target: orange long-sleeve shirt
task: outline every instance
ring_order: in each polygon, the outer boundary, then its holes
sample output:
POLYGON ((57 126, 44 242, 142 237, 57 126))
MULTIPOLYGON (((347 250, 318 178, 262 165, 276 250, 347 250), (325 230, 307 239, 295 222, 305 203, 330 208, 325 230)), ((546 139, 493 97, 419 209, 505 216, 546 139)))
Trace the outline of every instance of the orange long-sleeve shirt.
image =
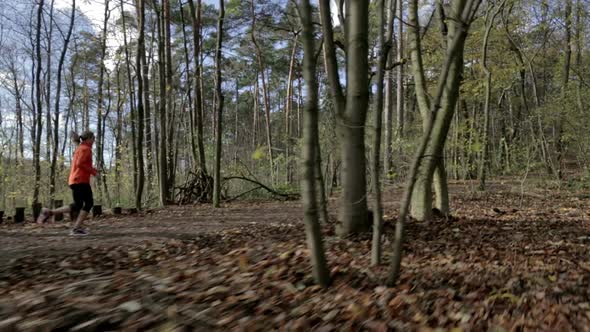
POLYGON ((74 156, 72 161, 70 174, 69 179, 69 185, 86 183, 90 183, 90 176, 93 176, 97 174, 97 170, 93 167, 92 162, 92 154, 91 143, 82 142, 77 148, 74 153, 74 156))

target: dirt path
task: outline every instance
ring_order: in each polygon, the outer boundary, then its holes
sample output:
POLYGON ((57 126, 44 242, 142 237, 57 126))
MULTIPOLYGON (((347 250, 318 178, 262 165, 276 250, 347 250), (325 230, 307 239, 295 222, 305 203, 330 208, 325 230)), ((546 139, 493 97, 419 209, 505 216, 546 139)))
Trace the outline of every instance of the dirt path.
POLYGON ((174 239, 184 240, 193 238, 199 234, 215 233, 222 230, 274 223, 287 223, 299 219, 300 204, 296 202, 238 202, 215 210, 208 205, 171 207, 145 214, 118 216, 109 215, 87 222, 91 235, 86 237, 73 237, 68 235, 70 224, 68 220, 53 224, 39 225, 29 222, 21 225, 9 224, 0 225, 0 268, 14 259, 36 254, 51 255, 65 255, 92 246, 134 245, 148 240, 158 242, 174 239))

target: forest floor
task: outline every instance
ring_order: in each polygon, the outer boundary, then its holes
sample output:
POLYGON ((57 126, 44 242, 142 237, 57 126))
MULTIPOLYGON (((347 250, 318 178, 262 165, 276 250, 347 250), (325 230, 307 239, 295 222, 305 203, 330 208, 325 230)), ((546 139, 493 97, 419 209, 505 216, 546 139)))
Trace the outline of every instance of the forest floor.
MULTIPOLYGON (((409 222, 400 283, 394 288, 382 287, 388 266, 370 267, 370 234, 344 239, 334 236, 333 222, 323 227, 327 257, 333 278, 331 288, 322 289, 312 284, 299 202, 235 202, 216 210, 207 206, 172 207, 141 215, 102 217, 89 222, 91 235, 83 238, 68 237, 68 222, 45 225, 0 225, 0 330, 45 331, 53 330, 100 331, 110 330, 205 331, 219 330, 348 331, 427 330, 438 327, 452 331, 590 330, 590 192, 557 190, 541 182, 520 187, 518 181, 494 182, 485 193, 477 192, 473 182, 453 182, 451 189, 453 217, 425 222, 409 222)), ((391 237, 400 194, 399 188, 387 190, 384 194, 387 238, 391 237)), ((385 260, 389 260, 391 242, 384 242, 385 260)), ((335 218, 337 201, 333 199, 331 211, 335 218)))

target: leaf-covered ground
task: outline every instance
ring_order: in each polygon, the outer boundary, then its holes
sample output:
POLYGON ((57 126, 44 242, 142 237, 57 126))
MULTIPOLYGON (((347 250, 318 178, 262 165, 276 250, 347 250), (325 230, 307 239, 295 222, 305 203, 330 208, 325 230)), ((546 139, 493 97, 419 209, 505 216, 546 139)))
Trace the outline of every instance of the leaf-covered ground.
MULTIPOLYGON (((168 208, 143 215, 98 219, 90 222, 92 236, 85 238, 68 238, 66 224, 46 225, 0 225, 0 330, 42 331, 57 330, 92 331, 101 330, 211 331, 216 330, 349 331, 427 330, 438 328, 457 331, 590 330, 590 220, 589 216, 590 194, 560 192, 541 186, 527 187, 523 195, 518 187, 496 183, 487 194, 474 192, 470 184, 456 184, 452 187, 453 218, 436 220, 426 223, 409 222, 405 259, 400 284, 393 289, 381 286, 388 267, 371 268, 369 264, 370 234, 343 240, 334 236, 332 224, 324 226, 325 247, 334 280, 332 286, 325 290, 313 285, 299 207, 296 202, 234 203, 217 210, 205 206, 168 208)), ((396 215, 398 190, 385 193, 388 238, 393 230, 392 220, 396 215)), ((391 244, 386 239, 384 245, 388 254, 391 244)))

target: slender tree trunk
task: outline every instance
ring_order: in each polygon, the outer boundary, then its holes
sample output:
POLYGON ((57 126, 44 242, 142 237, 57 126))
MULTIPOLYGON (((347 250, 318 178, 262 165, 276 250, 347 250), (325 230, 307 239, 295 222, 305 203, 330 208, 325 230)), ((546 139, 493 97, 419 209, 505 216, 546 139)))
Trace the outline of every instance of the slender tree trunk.
MULTIPOLYGON (((569 80, 569 75, 571 63, 571 56, 572 52, 571 37, 572 13, 572 0, 565 0, 565 46, 564 59, 562 73, 562 79, 561 94, 562 102, 566 102, 567 94, 567 88, 569 80)), ((558 122, 556 128, 557 136, 556 143, 557 174, 559 180, 563 179, 563 169, 565 149, 565 144, 563 138, 564 134, 565 116, 564 111, 560 112, 558 122)))
POLYGON ((489 133, 491 88, 492 82, 492 74, 488 66, 488 45, 490 32, 493 27, 495 18, 503 7, 506 0, 503 0, 492 12, 493 4, 488 4, 488 8, 486 12, 485 25, 485 29, 482 50, 482 66, 485 73, 485 89, 484 114, 484 125, 482 139, 482 151, 479 166, 479 190, 485 190, 486 170, 488 163, 489 145, 488 141, 489 133))
POLYGON ((202 171, 206 173, 206 163, 203 139, 203 128, 202 105, 202 97, 201 93, 202 91, 200 87, 201 81, 200 68, 199 61, 201 53, 200 45, 201 5, 201 0, 197 0, 197 9, 194 5, 193 0, 189 0, 188 2, 191 13, 193 25, 192 34, 193 32, 194 62, 194 74, 193 81, 194 87, 193 89, 195 94, 194 99, 194 105, 193 107, 195 124, 194 125, 196 132, 196 139, 199 157, 199 166, 202 171))
POLYGON ((146 191, 148 198, 152 195, 153 190, 154 170, 153 172, 154 154, 154 146, 152 130, 153 130, 153 125, 151 107, 150 88, 149 71, 151 59, 153 59, 154 39, 154 30, 152 27, 151 32, 150 45, 149 50, 141 54, 142 73, 143 85, 143 96, 137 96, 143 98, 145 125, 145 144, 147 179, 146 191), (146 57, 146 53, 148 53, 149 58, 146 57))
POLYGON ((216 132, 215 155, 214 185, 213 198, 213 203, 214 207, 220 207, 221 191, 221 173, 220 173, 222 153, 222 119, 224 99, 221 88, 222 78, 221 71, 222 59, 223 26, 225 13, 224 6, 224 0, 219 0, 219 14, 217 30, 217 41, 215 61, 216 71, 216 97, 217 103, 216 111, 217 115, 216 132))
POLYGON ((50 8, 49 13, 49 32, 46 31, 47 35, 47 59, 45 75, 44 81, 45 89, 45 98, 47 111, 46 114, 46 162, 52 160, 51 155, 52 138, 51 113, 51 79, 52 51, 53 24, 53 20, 54 6, 55 0, 51 0, 50 8))
POLYGON ((584 13, 583 10, 583 5, 581 0, 576 0, 576 17, 575 47, 576 51, 575 62, 577 73, 576 75, 578 76, 576 87, 576 105, 579 113, 581 114, 584 110, 584 106, 582 98, 582 80, 581 76, 582 68, 582 54, 583 50, 582 45, 582 36, 584 32, 584 25, 582 21, 584 13))
MULTIPOLYGON (((136 123, 135 114, 136 116, 135 101, 135 92, 131 72, 131 60, 129 54, 129 49, 127 39, 126 16, 122 14, 121 18, 122 26, 126 69, 126 73, 128 86, 129 99, 131 127, 133 163, 133 186, 137 197, 138 189, 138 182, 139 174, 138 163, 136 123)), ((121 10, 124 14, 124 0, 121 0, 121 10)), ((144 0, 142 0, 142 6, 144 0)))
MULTIPOLYGON (((387 178, 392 172, 392 158, 393 148, 392 144, 393 130, 393 116, 394 96, 394 92, 393 88, 394 84, 394 74, 393 69, 388 69, 385 74, 385 83, 384 110, 383 108, 384 116, 384 155, 383 157, 384 173, 387 178)), ((389 0, 387 4, 387 9, 386 39, 392 41, 394 32, 394 18, 396 10, 397 0, 389 0)), ((392 66, 394 58, 394 55, 387 56, 387 63, 388 67, 392 66)))
POLYGON ((170 145, 167 147, 166 166, 163 175, 167 176, 164 190, 166 203, 172 201, 172 190, 174 186, 174 163, 175 159, 174 152, 175 148, 174 147, 175 138, 174 133, 176 114, 175 110, 174 91, 173 73, 172 50, 171 46, 172 40, 171 31, 170 8, 170 0, 164 0, 164 6, 163 10, 164 14, 165 51, 166 73, 166 112, 166 123, 162 123, 162 132, 167 135, 167 139, 165 141, 170 145))
MULTIPOLYGON (((464 43, 472 16, 476 10, 480 0, 458 0, 453 3, 454 14, 461 23, 453 22, 449 36, 450 37, 437 87, 430 114, 426 119, 426 125, 423 137, 411 167, 409 179, 405 188, 396 227, 390 271, 386 282, 386 286, 393 286, 398 280, 401 264, 405 222, 411 200, 416 191, 414 187, 422 174, 420 168, 425 164, 430 164, 430 170, 434 172, 434 164, 431 159, 423 158, 425 154, 429 154, 434 144, 439 146, 434 148, 442 148, 444 141, 436 137, 441 135, 444 128, 445 121, 452 119, 454 108, 453 95, 456 99, 458 94, 460 66, 464 65, 462 55, 464 43), (445 97, 451 101, 444 102, 445 97), (449 108, 452 104, 453 108, 449 108)), ((417 0, 412 0, 410 4, 410 13, 413 22, 417 22, 417 0)), ((413 29, 414 39, 419 31, 413 29)), ((413 61, 412 67, 417 66, 413 61)), ((418 71, 413 68, 414 73, 418 71)))
POLYGON ((66 36, 64 40, 64 45, 60 55, 57 72, 57 82, 54 114, 53 147, 53 153, 51 161, 50 190, 50 198, 52 202, 55 198, 55 180, 57 168, 57 158, 59 146, 58 147, 59 137, 59 128, 60 104, 62 81, 62 72, 65 59, 73 29, 75 17, 75 12, 76 0, 72 0, 72 7, 69 26, 66 36))
POLYGON ((44 0, 39 0, 37 15, 37 21, 35 42, 36 60, 35 88, 36 98, 36 119, 35 123, 34 156, 35 183, 33 197, 33 204, 39 203, 39 197, 41 173, 40 160, 40 150, 42 130, 42 109, 43 109, 41 92, 41 71, 42 67, 41 60, 42 60, 41 53, 41 25, 43 13, 44 0))
MULTIPOLYGON (((396 130, 398 138, 402 138, 404 134, 404 125, 405 119, 404 112, 404 88, 403 84, 404 70, 404 66, 400 64, 397 68, 397 74, 396 78, 397 92, 396 104, 397 114, 397 130, 396 130)), ((403 36, 403 28, 404 24, 402 23, 403 15, 403 0, 397 0, 397 15, 399 19, 398 29, 397 46, 397 58, 398 64, 402 62, 404 49, 403 36)))
POLYGON ((195 169, 199 159, 198 150, 196 137, 195 124, 195 117, 193 100, 192 95, 192 76, 190 73, 190 67, 189 52, 187 44, 186 23, 185 24, 184 10, 181 2, 179 2, 182 27, 183 41, 184 54, 186 70, 186 76, 185 76, 187 92, 189 111, 189 120, 190 142, 191 154, 195 169))
POLYGON ((137 0, 138 37, 137 41, 136 70, 137 82, 137 164, 138 172, 136 194, 136 207, 139 211, 142 206, 142 197, 145 178, 143 149, 144 143, 144 119, 143 88, 144 90, 141 66, 141 54, 145 54, 145 43, 144 38, 145 32, 145 4, 144 0, 137 0))
POLYGON ((285 145, 286 179, 287 184, 291 184, 293 180, 292 173, 290 157, 291 151, 291 134, 292 136, 291 127, 291 113, 293 102, 293 86, 296 55, 299 34, 296 33, 293 40, 293 44, 290 61, 288 78, 287 81, 287 86, 285 112, 285 132, 286 136, 285 145))
MULTIPOLYGON (((101 35, 99 70, 97 101, 97 146, 96 150, 97 158, 96 162, 99 168, 104 168, 103 138, 102 123, 104 115, 103 113, 104 107, 104 93, 103 89, 104 85, 105 66, 104 62, 106 55, 107 26, 110 14, 109 5, 110 0, 106 0, 104 9, 103 24, 101 35)), ((97 185, 99 200, 100 202, 102 200, 101 177, 97 177, 97 185)))
MULTIPOLYGON (((437 207, 441 213, 448 214, 448 190, 446 190, 446 176, 442 177, 444 173, 442 155, 446 138, 454 110, 459 90, 461 73, 463 66, 463 54, 464 42, 472 11, 472 7, 477 8, 480 2, 479 0, 459 0, 452 3, 451 13, 452 17, 461 18, 462 22, 452 21, 450 27, 448 48, 453 47, 458 49, 447 49, 447 57, 449 53, 454 54, 451 62, 445 89, 440 104, 434 104, 440 108, 440 114, 437 118, 437 122, 433 124, 433 132, 427 147, 424 161, 420 163, 420 167, 412 196, 412 216, 418 220, 425 220, 432 217, 432 189, 434 170, 439 166, 439 180, 436 185, 440 197, 436 204, 444 204, 437 207), (455 44, 457 37, 459 41, 455 44)), ((429 108, 424 108, 424 103, 429 104, 425 96, 426 90, 422 90, 426 86, 418 83, 418 78, 424 78, 424 72, 417 67, 421 65, 421 47, 412 50, 413 55, 418 61, 413 62, 413 68, 419 105, 427 126, 431 116, 427 112, 429 108)), ((417 3, 412 0, 410 12, 410 24, 417 23, 417 3)), ((419 40, 419 26, 417 25, 411 31, 415 46, 419 40)))
POLYGON ((123 148, 122 136, 123 118, 122 111, 124 100, 121 94, 121 82, 120 63, 117 63, 116 70, 117 98, 117 106, 116 110, 117 116, 116 120, 115 137, 116 140, 115 145, 115 180, 116 188, 115 193, 116 199, 115 206, 120 208, 121 200, 121 166, 123 161, 122 158, 122 146, 123 148))
MULTIPOLYGON (((167 88, 168 84, 167 80, 166 65, 166 45, 164 28, 165 14, 162 14, 162 9, 158 9, 158 6, 154 0, 154 7, 156 12, 158 23, 158 49, 159 85, 159 154, 159 165, 158 169, 159 177, 159 191, 160 205, 164 207, 167 203, 168 191, 168 175, 167 168, 168 164, 167 139, 167 111, 166 109, 168 104, 167 99, 168 95, 167 88)), ((163 0, 165 5, 165 0, 163 0)))
POLYGON ((257 57, 262 83, 266 125, 266 137, 268 148, 269 167, 271 178, 271 183, 274 183, 275 178, 274 173, 274 160, 272 146, 272 137, 270 117, 270 99, 267 87, 265 65, 262 52, 258 43, 256 36, 256 14, 254 8, 254 1, 251 1, 251 12, 252 16, 251 31, 251 39, 256 49, 257 57))
POLYGON ((374 100, 374 133, 371 160, 371 171, 373 198, 373 233, 371 257, 371 265, 379 265, 381 262, 381 255, 382 216, 383 212, 381 199, 380 174, 380 170, 381 132, 384 98, 384 82, 385 68, 389 51, 391 45, 391 41, 388 36, 386 42, 384 34, 385 16, 385 0, 379 0, 378 9, 378 29, 377 46, 380 52, 377 61, 376 96, 374 100))
POLYGON ((304 69, 303 73, 306 81, 306 100, 304 120, 304 142, 302 150, 302 158, 303 162, 301 186, 304 210, 304 218, 307 242, 311 253, 312 271, 315 282, 326 288, 330 282, 330 277, 324 252, 323 243, 318 217, 315 182, 316 158, 320 153, 315 149, 318 145, 318 102, 316 74, 316 59, 313 45, 314 41, 311 7, 308 0, 300 0, 300 17, 303 29, 304 69))

